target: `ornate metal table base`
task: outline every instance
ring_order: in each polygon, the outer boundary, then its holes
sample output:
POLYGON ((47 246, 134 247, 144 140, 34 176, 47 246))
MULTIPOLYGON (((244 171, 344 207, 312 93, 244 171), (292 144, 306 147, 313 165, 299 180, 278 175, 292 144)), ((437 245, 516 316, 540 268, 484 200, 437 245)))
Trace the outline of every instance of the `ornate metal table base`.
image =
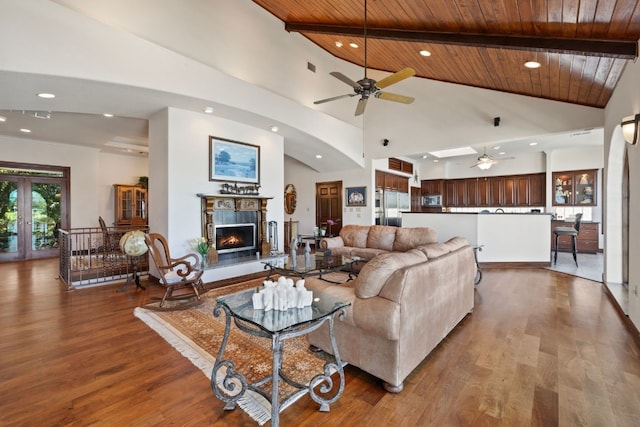
POLYGON ((335 402, 341 395, 344 389, 345 383, 344 371, 334 336, 334 318, 336 314, 340 317, 344 316, 344 308, 333 314, 302 325, 295 326, 279 332, 267 332, 232 315, 230 311, 225 305, 218 303, 214 309, 214 316, 218 317, 223 309, 225 311, 226 319, 225 333, 213 369, 211 377, 211 386, 216 396, 225 403, 224 410, 231 410, 235 409, 237 402, 249 390, 260 394, 271 403, 271 426, 278 426, 280 409, 299 397, 308 392, 311 398, 320 405, 319 411, 329 412, 331 404, 335 402), (308 385, 304 385, 290 379, 282 369, 283 345, 284 340, 305 335, 319 328, 325 321, 329 321, 329 333, 335 361, 326 363, 321 374, 315 375, 310 381, 308 385), (271 339, 273 356, 271 374, 251 384, 247 383, 246 378, 235 370, 235 366, 232 361, 223 359, 224 351, 229 337, 232 316, 237 327, 248 334, 271 339), (280 380, 299 390, 287 396, 281 403, 278 397, 280 380), (266 394, 261 387, 271 380, 271 395, 266 394), (331 374, 338 372, 339 383, 335 384, 331 374), (223 376, 222 381, 218 380, 218 375, 223 376), (315 391, 319 386, 320 395, 315 391), (333 393, 327 398, 322 396, 333 393))

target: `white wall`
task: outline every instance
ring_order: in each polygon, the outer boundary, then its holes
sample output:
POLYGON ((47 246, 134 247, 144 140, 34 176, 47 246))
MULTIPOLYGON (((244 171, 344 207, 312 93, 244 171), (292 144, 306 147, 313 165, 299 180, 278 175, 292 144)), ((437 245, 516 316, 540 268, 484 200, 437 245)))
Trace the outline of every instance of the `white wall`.
POLYGON ((97 150, 71 145, 5 137, 0 136, 0 160, 6 161, 70 167, 71 185, 70 199, 71 203, 70 216, 70 222, 71 228, 91 227, 98 227, 98 216, 102 216, 108 224, 114 221, 114 190, 112 185, 116 183, 136 183, 139 176, 146 176, 148 171, 146 158, 141 158, 102 153, 97 150))
MULTIPOLYGON (((342 199, 343 210, 342 214, 343 224, 354 224, 369 225, 373 224, 373 209, 375 184, 372 169, 368 168, 348 170, 338 173, 320 173, 286 156, 284 174, 285 185, 291 183, 296 186, 297 194, 297 208, 293 215, 286 215, 286 220, 299 221, 299 234, 311 234, 315 225, 316 211, 315 184, 319 182, 342 181, 343 190, 342 199), (346 199, 346 187, 360 187, 366 186, 366 207, 348 207, 346 199)), ((279 223, 279 230, 281 233, 281 227, 279 223)), ((285 191, 283 186, 281 192, 285 191)))
MULTIPOLYGON (((280 235, 283 236, 284 200, 284 182, 283 178, 284 158, 282 137, 269 131, 251 127, 222 118, 173 108, 170 108, 157 114, 150 122, 150 158, 154 163, 149 173, 150 191, 149 198, 150 208, 160 213, 150 215, 150 227, 152 232, 158 232, 166 236, 173 254, 182 254, 192 250, 188 244, 195 238, 201 236, 201 200, 196 193, 219 194, 221 181, 209 181, 209 139, 210 135, 260 146, 260 196, 274 198, 267 203, 267 221, 272 220, 278 221, 280 235), (157 187, 155 183, 167 183, 157 187), (156 167, 156 158, 160 166, 156 167), (166 162, 166 167, 161 166, 166 162)), ((216 280, 210 273, 205 280, 216 280)), ((283 247, 282 236, 278 244, 283 247)))

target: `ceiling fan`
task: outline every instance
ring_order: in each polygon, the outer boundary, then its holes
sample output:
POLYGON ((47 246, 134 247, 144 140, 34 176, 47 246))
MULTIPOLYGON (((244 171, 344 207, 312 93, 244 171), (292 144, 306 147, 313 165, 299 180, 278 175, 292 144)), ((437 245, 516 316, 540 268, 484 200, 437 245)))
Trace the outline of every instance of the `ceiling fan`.
POLYGON ((367 77, 367 1, 365 0, 364 5, 364 78, 356 82, 339 72, 331 72, 330 74, 353 88, 354 93, 345 94, 316 101, 313 104, 320 104, 352 96, 361 95, 356 108, 355 117, 364 113, 368 99, 372 96, 376 98, 407 104, 412 103, 415 99, 411 97, 382 91, 382 89, 415 75, 415 71, 411 68, 406 68, 395 73, 378 81, 372 79, 367 77))
POLYGON ((476 162, 470 167, 478 167, 479 169, 486 170, 490 168, 494 164, 502 160, 507 160, 516 158, 514 157, 507 157, 496 159, 491 156, 487 155, 485 147, 484 153, 478 157, 476 162))

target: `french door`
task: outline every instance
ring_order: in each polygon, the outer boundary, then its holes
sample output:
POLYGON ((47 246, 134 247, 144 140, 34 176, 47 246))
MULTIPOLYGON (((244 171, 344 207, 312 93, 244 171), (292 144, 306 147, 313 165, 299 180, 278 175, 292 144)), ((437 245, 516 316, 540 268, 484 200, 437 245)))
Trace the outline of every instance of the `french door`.
POLYGON ((41 171, 28 168, 6 168, 0 165, 0 261, 11 261, 36 258, 53 257, 58 255, 58 229, 68 227, 67 203, 68 185, 67 176, 59 176, 66 175, 46 170, 41 171))

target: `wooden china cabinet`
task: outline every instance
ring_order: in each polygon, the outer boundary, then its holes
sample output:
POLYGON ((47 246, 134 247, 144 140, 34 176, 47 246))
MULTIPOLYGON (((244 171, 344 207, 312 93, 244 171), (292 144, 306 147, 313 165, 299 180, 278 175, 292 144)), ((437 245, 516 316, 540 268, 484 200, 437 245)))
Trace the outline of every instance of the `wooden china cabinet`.
POLYGON ((115 192, 115 204, 114 208, 115 220, 114 224, 117 226, 146 226, 148 223, 147 198, 147 190, 139 186, 129 185, 114 184, 115 192))

